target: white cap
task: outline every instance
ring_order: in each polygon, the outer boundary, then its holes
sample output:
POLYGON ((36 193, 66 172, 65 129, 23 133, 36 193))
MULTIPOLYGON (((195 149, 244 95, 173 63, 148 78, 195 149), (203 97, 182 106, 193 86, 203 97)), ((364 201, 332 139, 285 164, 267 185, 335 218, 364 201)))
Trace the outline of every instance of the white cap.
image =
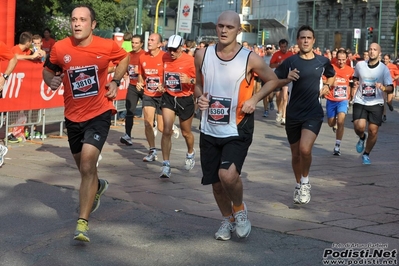
POLYGON ((183 40, 181 36, 177 35, 173 35, 169 37, 167 47, 170 48, 177 48, 182 45, 183 45, 183 40))
POLYGON ((266 48, 272 48, 272 45, 268 44, 267 46, 266 44, 266 48))

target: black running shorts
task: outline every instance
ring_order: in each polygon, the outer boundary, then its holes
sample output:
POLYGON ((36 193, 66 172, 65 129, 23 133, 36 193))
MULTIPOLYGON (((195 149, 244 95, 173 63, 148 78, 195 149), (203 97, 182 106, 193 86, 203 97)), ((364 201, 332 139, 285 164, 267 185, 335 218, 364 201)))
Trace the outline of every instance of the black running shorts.
POLYGON ((87 121, 83 122, 73 122, 65 118, 65 123, 67 130, 68 140, 70 148, 72 154, 76 154, 81 152, 84 143, 90 144, 94 146, 101 151, 104 144, 108 135, 111 123, 112 110, 109 110, 100 115, 93 118, 87 121))

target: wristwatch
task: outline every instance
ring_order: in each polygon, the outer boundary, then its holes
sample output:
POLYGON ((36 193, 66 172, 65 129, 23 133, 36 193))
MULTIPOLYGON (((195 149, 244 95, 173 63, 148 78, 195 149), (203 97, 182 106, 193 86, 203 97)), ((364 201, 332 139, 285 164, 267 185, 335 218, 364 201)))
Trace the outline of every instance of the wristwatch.
POLYGON ((195 79, 193 78, 190 79, 190 84, 195 84, 195 79))
POLYGON ((5 80, 6 80, 10 77, 8 76, 10 75, 4 74, 2 75, 5 80))
POLYGON ((111 82, 115 82, 117 86, 118 87, 119 87, 121 82, 120 81, 120 80, 113 79, 111 82))
POLYGON ((329 90, 331 86, 327 83, 323 83, 323 86, 328 86, 329 90))

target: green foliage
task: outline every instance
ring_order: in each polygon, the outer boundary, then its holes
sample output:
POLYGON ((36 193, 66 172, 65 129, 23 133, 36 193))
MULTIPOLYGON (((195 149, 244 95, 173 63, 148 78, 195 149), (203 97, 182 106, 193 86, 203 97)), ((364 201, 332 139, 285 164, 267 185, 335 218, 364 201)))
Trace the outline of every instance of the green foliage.
MULTIPOLYGON (((69 19, 71 12, 76 4, 82 4, 82 0, 17 0, 16 17, 16 40, 18 40, 20 32, 29 31, 35 34, 42 34, 44 28, 48 27, 57 39, 63 38, 69 34, 69 29, 66 28, 66 20, 70 28, 69 19)), ((113 30, 118 26, 122 32, 127 31, 133 32, 136 20, 135 16, 137 13, 135 10, 138 4, 138 0, 122 0, 118 3, 113 0, 85 0, 84 3, 93 7, 96 13, 97 26, 95 27, 99 30, 113 30)), ((145 7, 151 0, 143 0, 142 22, 143 32, 150 27, 151 21, 148 17, 145 7)))

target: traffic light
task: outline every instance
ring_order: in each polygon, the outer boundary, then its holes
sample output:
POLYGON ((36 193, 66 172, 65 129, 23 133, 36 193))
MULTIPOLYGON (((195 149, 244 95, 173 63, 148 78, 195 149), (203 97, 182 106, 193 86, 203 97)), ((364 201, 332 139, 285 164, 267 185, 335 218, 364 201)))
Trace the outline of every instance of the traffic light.
POLYGON ((367 39, 370 40, 368 39, 373 39, 373 27, 368 27, 367 30, 367 39))
POLYGON ((354 38, 353 41, 353 47, 356 48, 357 43, 357 39, 354 38))

